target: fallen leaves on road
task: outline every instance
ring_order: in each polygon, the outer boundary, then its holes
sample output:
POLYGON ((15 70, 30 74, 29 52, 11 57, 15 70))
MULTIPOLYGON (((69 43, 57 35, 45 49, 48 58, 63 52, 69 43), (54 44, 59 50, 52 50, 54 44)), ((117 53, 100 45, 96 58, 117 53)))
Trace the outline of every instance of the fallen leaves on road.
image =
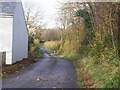
POLYGON ((52 87, 55 88, 57 87, 52 87))
POLYGON ((47 81, 47 78, 45 78, 40 76, 38 77, 33 77, 32 80, 37 81, 47 81))
POLYGON ((21 77, 17 76, 17 80, 18 79, 21 77))
POLYGON ((0 72, 0 74, 2 77, 6 77, 11 74, 17 72, 21 69, 26 69, 24 68, 36 62, 38 60, 32 57, 28 57, 30 58, 19 61, 14 64, 10 65, 3 65, 2 68, 2 72, 0 72))
POLYGON ((14 81, 13 79, 10 83, 15 85, 16 83, 15 79, 14 81))

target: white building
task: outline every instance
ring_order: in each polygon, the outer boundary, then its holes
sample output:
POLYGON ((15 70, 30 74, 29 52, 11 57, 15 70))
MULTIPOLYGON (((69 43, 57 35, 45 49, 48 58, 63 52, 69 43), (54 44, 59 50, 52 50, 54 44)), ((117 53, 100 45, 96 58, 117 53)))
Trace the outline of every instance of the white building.
POLYGON ((27 58, 28 54, 28 37, 27 28, 26 26, 24 13, 23 9, 22 2, 0 2, 0 52, 6 52, 6 57, 5 64, 12 64, 16 62, 25 59, 23 58, 27 58))

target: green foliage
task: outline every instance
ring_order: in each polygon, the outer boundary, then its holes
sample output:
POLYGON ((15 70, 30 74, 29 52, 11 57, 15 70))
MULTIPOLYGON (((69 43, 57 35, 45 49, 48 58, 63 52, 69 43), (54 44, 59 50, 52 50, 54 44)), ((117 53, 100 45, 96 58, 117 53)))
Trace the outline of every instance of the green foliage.
MULTIPOLYGON (((67 19, 63 20, 63 22, 62 24, 66 25, 64 29, 63 31, 62 29, 61 41, 55 41, 55 43, 52 42, 48 43, 47 42, 43 45, 47 48, 53 51, 57 52, 61 51, 60 52, 59 54, 63 57, 69 60, 74 63, 78 77, 79 78, 80 78, 85 75, 80 72, 81 67, 84 68, 85 74, 86 72, 89 73, 91 76, 90 81, 94 83, 93 84, 91 87, 96 88, 94 87, 101 88, 111 88, 118 87, 118 62, 119 60, 117 51, 118 45, 117 47, 116 35, 117 33, 116 32, 117 30, 115 26, 117 23, 116 19, 113 14, 114 8, 113 9, 114 6, 110 3, 104 3, 106 4, 101 3, 97 3, 96 5, 88 3, 92 6, 90 8, 86 5, 87 6, 83 9, 79 9, 74 16, 78 16, 76 17, 70 17, 73 19, 67 22, 69 22, 67 26, 64 22, 65 21, 67 21, 67 19), (83 19, 80 21, 81 17, 83 19), (59 44, 57 43, 60 42, 59 44)), ((84 87, 83 82, 86 82, 83 80, 78 80, 80 81, 79 85, 80 87, 84 87)), ((71 12, 72 15, 73 13, 73 11, 65 9, 66 13, 71 12)))
POLYGON ((109 45, 111 40, 110 35, 105 33, 104 32, 102 36, 105 38, 102 38, 102 40, 100 40, 96 38, 94 40, 92 44, 93 45, 88 45, 85 47, 83 48, 87 48, 86 47, 88 48, 83 50, 87 50, 83 52, 87 52, 87 55, 83 54, 85 58, 81 59, 80 60, 81 66, 82 64, 85 69, 86 70, 91 73, 92 77, 92 79, 90 80, 94 81, 95 84, 94 85, 95 87, 108 88, 118 87, 118 65, 119 57, 118 59, 117 49, 112 47, 113 46, 109 45), (107 40, 106 43, 104 40, 107 40))
POLYGON ((34 52, 35 57, 39 58, 43 57, 43 52, 38 48, 36 48, 34 52))
POLYGON ((28 49, 30 53, 30 50, 31 46, 35 45, 34 44, 34 38, 30 35, 29 34, 28 41, 28 49))
POLYGON ((119 78, 117 74, 113 75, 110 79, 111 80, 109 80, 105 83, 106 84, 101 87, 105 88, 113 88, 114 86, 114 88, 118 87, 118 78, 119 78))
MULTIPOLYGON (((82 17, 84 19, 85 29, 86 35, 85 36, 89 42, 89 43, 86 44, 86 38, 85 40, 80 37, 78 38, 80 42, 75 42, 77 41, 76 38, 79 35, 74 33, 78 31, 76 30, 72 31, 74 32, 68 33, 71 31, 68 31, 66 35, 69 35, 63 40, 65 41, 62 48, 64 51, 62 52, 62 56, 67 59, 75 63, 74 65, 75 65, 77 73, 78 74, 80 73, 78 69, 78 72, 77 70, 80 66, 84 66, 83 67, 87 72, 91 73, 92 76, 91 81, 94 82, 93 87, 110 88, 117 87, 118 85, 118 60, 119 60, 116 48, 117 48, 115 45, 115 49, 112 42, 112 36, 109 32, 105 32, 107 30, 102 30, 103 32, 93 31, 91 27, 89 26, 91 26, 90 21, 91 23, 88 13, 85 12, 87 11, 81 10, 77 12, 78 16, 82 17), (75 37, 72 35, 76 35, 76 37, 75 37)), ((82 81, 81 80, 80 87, 83 87, 81 86, 82 81)))
POLYGON ((89 11, 87 11, 83 9, 84 10, 80 9, 77 11, 76 10, 76 15, 81 17, 85 20, 84 21, 86 27, 86 31, 88 29, 92 29, 92 26, 89 13, 87 12, 89 11))
MULTIPOLYGON (((92 56, 84 56, 81 58, 77 60, 75 60, 73 61, 77 63, 75 63, 76 70, 78 75, 82 76, 80 71, 76 69, 79 69, 80 69, 79 66, 83 65, 81 66, 85 69, 84 70, 90 73, 92 77, 91 78, 91 82, 94 82, 93 87, 104 88, 109 88, 118 87, 118 65, 117 67, 116 65, 118 61, 118 58, 114 58, 112 57, 117 57, 116 54, 111 54, 113 55, 109 56, 110 52, 109 54, 108 51, 106 51, 104 57, 110 57, 106 59, 102 57, 96 58, 94 58, 98 55, 92 56), (113 58, 111 61, 110 58, 113 58), (101 63, 98 62, 101 61, 101 63), (112 63, 113 62, 114 62, 116 63, 112 63)), ((80 85, 82 85, 81 83, 85 82, 82 80, 79 84, 80 87, 83 87, 80 85)), ((112 51, 111 51, 112 53, 114 52, 112 51)), ((82 77, 78 77, 80 78, 82 77)))
POLYGON ((43 52, 42 52, 39 47, 40 43, 39 45, 39 41, 40 40, 36 39, 34 41, 34 45, 33 49, 34 47, 34 52, 33 52, 35 57, 39 58, 43 56, 43 52))
MULTIPOLYGON (((83 18, 85 26, 86 34, 87 34, 86 37, 90 42, 94 36, 94 33, 91 20, 90 16, 90 12, 89 14, 88 11, 84 9, 80 9, 76 11, 76 15, 82 18, 83 18)), ((88 41, 87 40, 87 42, 88 42, 88 41)))
POLYGON ((39 47, 40 44, 38 39, 34 39, 31 35, 31 37, 29 37, 29 55, 33 56, 34 57, 42 57, 43 55, 43 54, 39 47))

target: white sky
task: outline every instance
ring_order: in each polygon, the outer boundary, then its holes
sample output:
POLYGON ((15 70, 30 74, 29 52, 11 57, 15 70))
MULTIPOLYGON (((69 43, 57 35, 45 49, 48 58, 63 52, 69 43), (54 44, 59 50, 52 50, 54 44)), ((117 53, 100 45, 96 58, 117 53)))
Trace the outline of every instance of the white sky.
POLYGON ((56 0, 40 0, 39 4, 40 2, 40 6, 44 15, 43 19, 44 21, 42 22, 47 22, 47 26, 51 28, 54 27, 55 27, 55 22, 54 18, 55 18, 57 13, 58 3, 57 4, 56 0))
POLYGON ((40 7, 40 9, 42 13, 41 14, 43 17, 42 21, 44 25, 44 23, 48 23, 46 25, 47 28, 52 28, 56 26, 56 23, 54 19, 56 17, 57 9, 59 6, 59 2, 58 4, 57 0, 22 0, 24 3, 24 1, 27 2, 31 2, 39 5, 40 7))
MULTIPOLYGON (((42 11, 41 15, 43 16, 43 21, 42 19, 43 24, 47 22, 47 25, 45 25, 49 28, 52 28, 56 26, 56 23, 54 19, 56 18, 57 10, 56 8, 59 8, 60 5, 61 4, 56 1, 62 2, 66 2, 69 1, 73 2, 78 1, 82 2, 83 1, 92 1, 90 0, 21 0, 24 2, 31 2, 39 5, 40 7, 41 13, 42 11)), ((98 1, 110 1, 108 0, 95 0, 98 1)), ((7 1, 14 1, 14 0, 4 0, 7 1)), ((119 1, 117 0, 109 0, 112 1, 119 1)), ((20 0, 16 0, 15 1, 19 1, 20 0)))

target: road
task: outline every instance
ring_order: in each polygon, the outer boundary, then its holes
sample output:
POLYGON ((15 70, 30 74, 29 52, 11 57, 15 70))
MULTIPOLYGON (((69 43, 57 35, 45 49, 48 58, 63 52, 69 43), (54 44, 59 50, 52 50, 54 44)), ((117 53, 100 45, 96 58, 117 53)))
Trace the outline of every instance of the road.
POLYGON ((75 71, 72 64, 66 60, 63 59, 56 56, 48 51, 46 53, 46 50, 42 48, 42 49, 44 53, 44 55, 42 59, 41 59, 37 62, 31 65, 23 70, 21 70, 18 72, 9 76, 8 77, 3 79, 2 82, 2 87, 5 88, 77 88, 76 81, 76 76, 75 71))

